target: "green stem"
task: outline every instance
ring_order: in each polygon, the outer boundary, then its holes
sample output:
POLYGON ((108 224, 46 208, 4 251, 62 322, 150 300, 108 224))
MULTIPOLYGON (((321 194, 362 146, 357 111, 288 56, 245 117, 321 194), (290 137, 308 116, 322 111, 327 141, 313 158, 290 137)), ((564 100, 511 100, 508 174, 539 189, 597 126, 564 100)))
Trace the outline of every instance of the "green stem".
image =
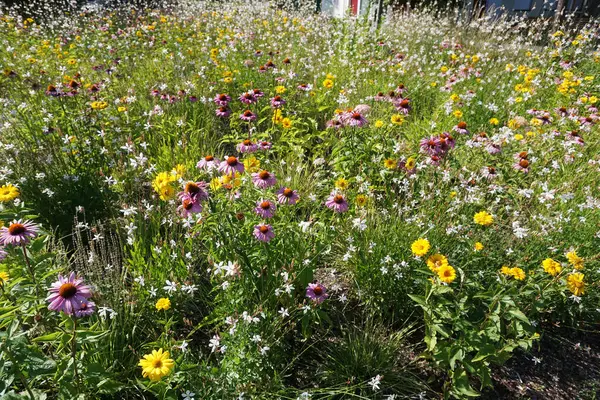
POLYGON ((18 375, 30 398, 33 400, 35 399, 35 397, 32 391, 27 382, 26 378, 18 366, 19 364, 10 351, 7 344, 5 342, 4 347, 4 352, 10 360, 16 370, 18 375))
POLYGON ((35 272, 27 255, 27 251, 26 248, 25 243, 22 243, 22 247, 23 255, 25 260, 30 274, 35 287, 36 295, 39 299, 40 296, 39 289, 35 276, 35 272))
POLYGON ((79 379, 77 366, 76 351, 77 351, 76 344, 76 334, 77 320, 75 316, 73 316, 73 328, 72 332, 71 349, 71 356, 73 361, 74 371, 74 380, 77 385, 79 385, 79 379))

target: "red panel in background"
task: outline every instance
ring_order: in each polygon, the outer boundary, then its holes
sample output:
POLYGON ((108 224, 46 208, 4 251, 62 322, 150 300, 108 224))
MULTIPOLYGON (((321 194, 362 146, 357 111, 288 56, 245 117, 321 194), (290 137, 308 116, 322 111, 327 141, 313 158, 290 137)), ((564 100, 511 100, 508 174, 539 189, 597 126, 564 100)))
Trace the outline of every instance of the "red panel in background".
POLYGON ((353 15, 357 15, 358 11, 358 1, 360 0, 351 0, 351 7, 352 13, 353 15))

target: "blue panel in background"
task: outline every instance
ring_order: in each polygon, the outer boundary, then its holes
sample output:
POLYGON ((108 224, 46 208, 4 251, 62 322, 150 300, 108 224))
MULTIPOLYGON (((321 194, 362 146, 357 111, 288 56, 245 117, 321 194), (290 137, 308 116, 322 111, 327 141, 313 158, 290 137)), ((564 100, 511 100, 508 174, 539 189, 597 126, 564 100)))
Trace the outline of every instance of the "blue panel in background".
POLYGON ((515 0, 513 9, 516 11, 528 11, 532 8, 531 7, 532 0, 515 0))

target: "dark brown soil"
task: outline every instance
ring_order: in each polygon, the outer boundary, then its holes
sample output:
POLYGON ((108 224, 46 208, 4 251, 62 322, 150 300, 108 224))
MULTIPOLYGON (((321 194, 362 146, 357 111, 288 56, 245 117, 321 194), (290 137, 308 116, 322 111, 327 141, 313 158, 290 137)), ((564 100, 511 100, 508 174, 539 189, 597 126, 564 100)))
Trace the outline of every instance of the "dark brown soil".
POLYGON ((481 398, 488 400, 520 399, 543 400, 591 400, 600 399, 600 330, 596 329, 592 331, 583 332, 560 328, 553 328, 545 331, 538 343, 529 352, 519 351, 503 366, 494 369, 492 377, 494 382, 494 390, 487 390, 481 398))

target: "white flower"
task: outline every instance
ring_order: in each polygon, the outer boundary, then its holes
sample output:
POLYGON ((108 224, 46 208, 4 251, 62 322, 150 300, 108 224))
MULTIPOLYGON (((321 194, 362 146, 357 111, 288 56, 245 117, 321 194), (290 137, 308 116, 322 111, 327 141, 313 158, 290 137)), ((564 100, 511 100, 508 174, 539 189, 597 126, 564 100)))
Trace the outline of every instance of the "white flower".
POLYGON ((279 311, 279 314, 284 318, 288 316, 289 316, 289 314, 288 310, 282 307, 279 311))
POLYGON ((182 394, 182 396, 183 400, 194 400, 195 393, 188 390, 182 394))
POLYGON ((107 314, 110 319, 113 319, 117 314, 115 311, 107 307, 100 307, 98 310, 98 314, 101 318, 106 319, 107 316, 107 314))
POLYGON ((185 340, 180 344, 182 345, 177 346, 182 352, 186 352, 187 350, 188 345, 189 345, 187 341, 185 340))
POLYGON ((373 391, 379 390, 380 388, 380 383, 383 377, 380 375, 378 375, 374 377, 369 381, 369 385, 371 385, 373 391))
POLYGON ((211 347, 211 352, 213 352, 217 351, 220 345, 220 339, 219 335, 214 335, 212 339, 210 339, 209 344, 210 349, 211 347))
POLYGON ((170 294, 177 291, 177 287, 176 283, 169 280, 166 280, 166 284, 163 288, 163 290, 167 291, 168 294, 170 294))
POLYGON ((183 284, 181 288, 181 290, 185 293, 190 294, 188 295, 193 295, 196 290, 197 290, 197 286, 192 284, 192 285, 183 284))

